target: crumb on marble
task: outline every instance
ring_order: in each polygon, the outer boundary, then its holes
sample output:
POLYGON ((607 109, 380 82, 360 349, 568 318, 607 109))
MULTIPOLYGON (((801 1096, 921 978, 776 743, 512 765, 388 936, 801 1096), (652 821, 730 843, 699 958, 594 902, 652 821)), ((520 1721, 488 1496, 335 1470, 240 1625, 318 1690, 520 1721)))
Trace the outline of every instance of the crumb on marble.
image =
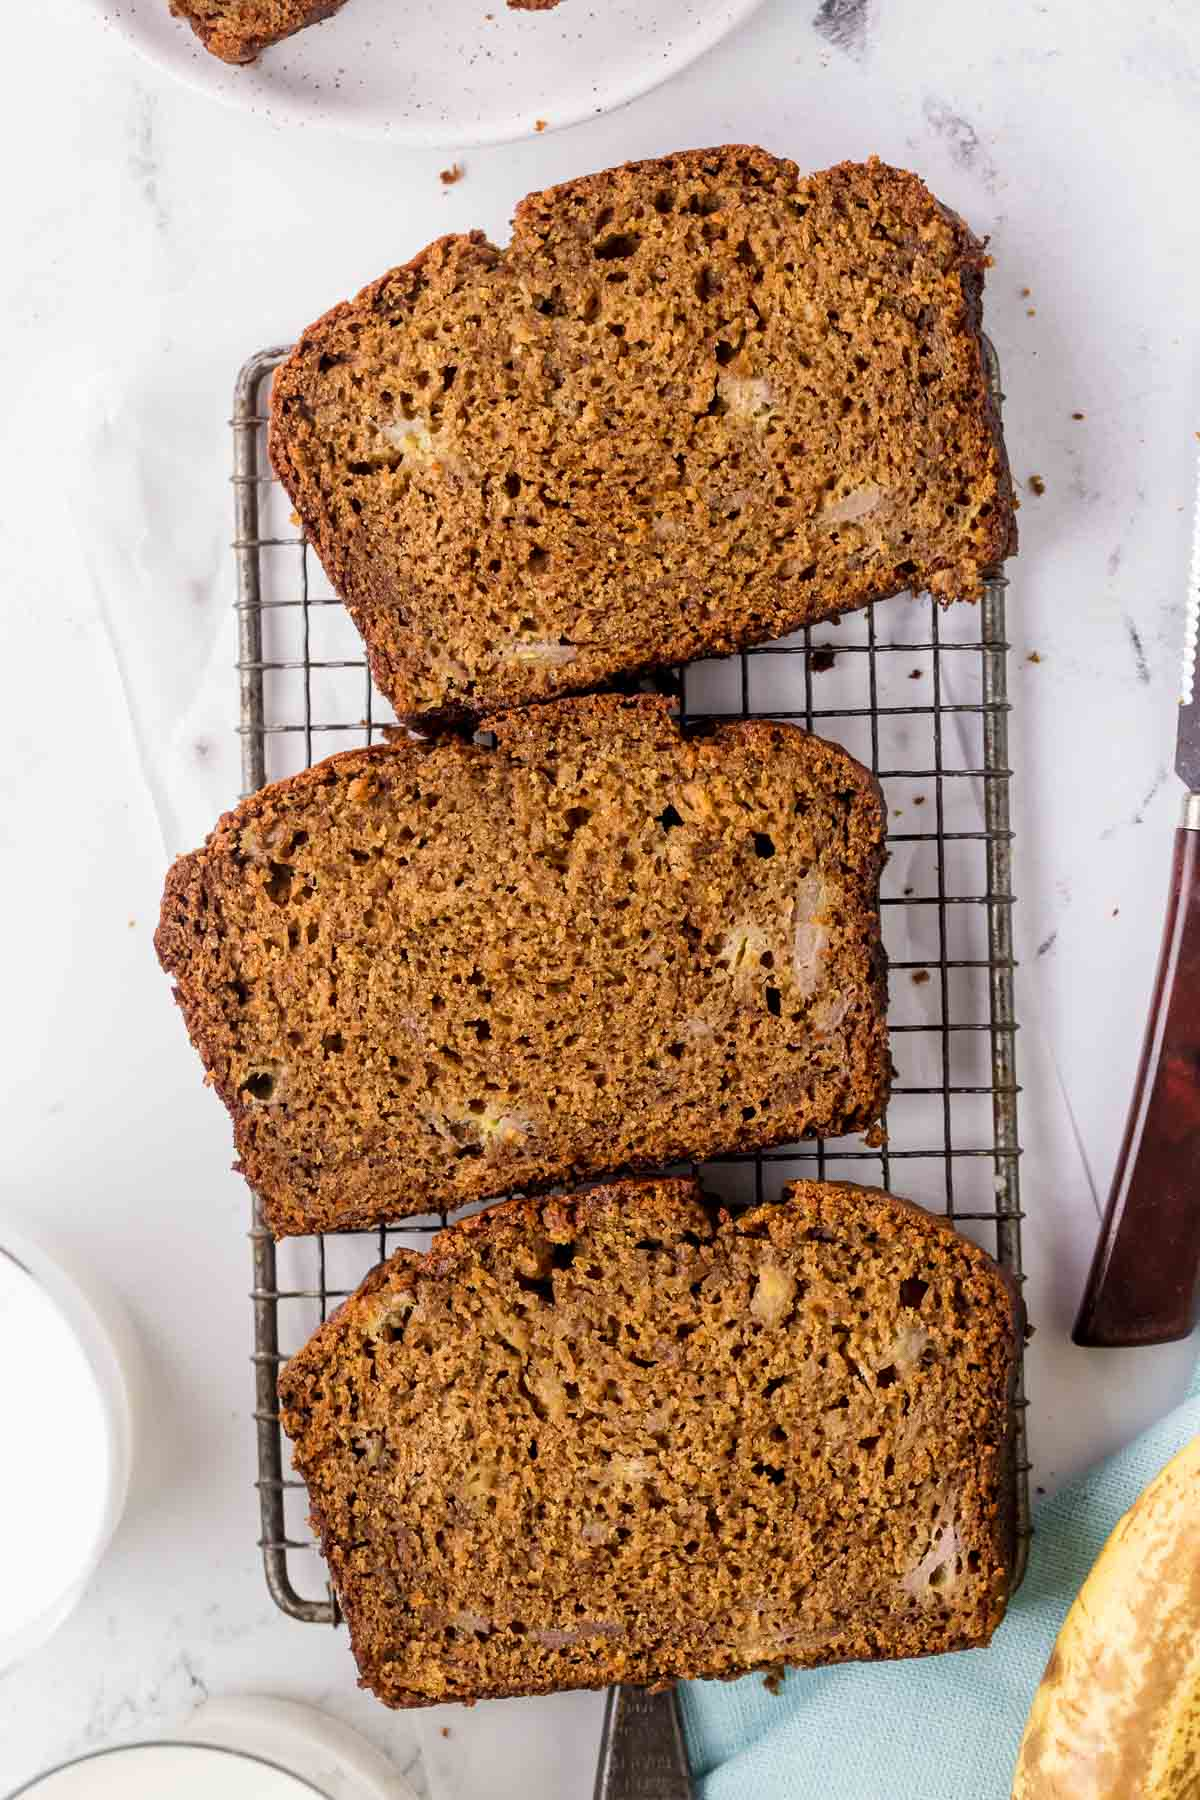
POLYGON ((450 166, 439 173, 439 180, 444 188, 449 188, 462 180, 465 172, 463 166, 457 162, 453 162, 450 166))
POLYGON ((1034 307, 1030 307, 1026 309, 1026 316, 1032 318, 1037 316, 1037 309, 1034 307))
POLYGON ((131 929, 136 926, 136 918, 130 917, 127 921, 127 926, 131 929))
POLYGON ((764 1676, 763 1687, 773 1696, 777 1696, 782 1690, 785 1671, 781 1668, 773 1668, 764 1676))
POLYGON ((911 978, 914 985, 921 986, 929 983, 931 977, 928 969, 919 969, 912 972, 911 978))
POLYGON ((1083 411, 1077 410, 1072 412, 1071 416, 1074 421, 1081 421, 1085 419, 1086 415, 1083 411))
POLYGON ((535 131, 540 133, 546 130, 548 122, 544 119, 539 119, 535 121, 535 131))
POLYGON ((1042 663, 1043 659, 1040 653, 1035 650, 1029 653, 1025 659, 1028 663, 1037 665, 1042 663))
POLYGON ((820 646, 810 651, 808 660, 810 669, 815 673, 826 672, 832 669, 836 663, 836 654, 830 646, 820 646))
POLYGON ((1119 914, 1120 910, 1119 906, 1112 909, 1111 917, 1116 918, 1119 914))
POLYGON ((903 890, 904 897, 909 897, 913 895, 915 891, 914 887, 910 885, 905 887, 903 890))
POLYGON ((1020 297, 1025 298, 1030 298, 1032 290, 1029 286, 1024 286, 1019 289, 1020 297))
POLYGON ((1046 492, 1046 484, 1044 478, 1039 474, 1033 474, 1028 479, 1027 485, 1033 494, 1040 497, 1046 492))
POLYGON ((921 806, 925 804, 926 798, 922 793, 913 797, 913 802, 914 806, 921 806))
POLYGON ((449 1739, 451 1735, 451 1728, 447 1726, 440 1727, 441 1736, 445 1739, 449 1739))
POLYGON ((914 668, 909 673, 909 679, 914 680, 922 678, 923 672, 921 668, 914 668))

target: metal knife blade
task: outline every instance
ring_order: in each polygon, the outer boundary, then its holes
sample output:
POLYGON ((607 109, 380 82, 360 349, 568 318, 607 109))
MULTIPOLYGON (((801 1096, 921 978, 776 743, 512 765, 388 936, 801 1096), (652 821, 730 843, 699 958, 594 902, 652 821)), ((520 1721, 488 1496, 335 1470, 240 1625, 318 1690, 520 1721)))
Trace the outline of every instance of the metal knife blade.
POLYGON ((655 1693, 627 1687, 611 1687, 607 1698, 594 1800, 689 1800, 692 1793, 676 1693, 673 1689, 655 1693))
POLYGON ((1190 794, 1200 793, 1200 673, 1197 668, 1198 646, 1200 642, 1200 466, 1198 466, 1198 482, 1193 524, 1193 545, 1187 592, 1182 671, 1176 754, 1176 770, 1190 794))

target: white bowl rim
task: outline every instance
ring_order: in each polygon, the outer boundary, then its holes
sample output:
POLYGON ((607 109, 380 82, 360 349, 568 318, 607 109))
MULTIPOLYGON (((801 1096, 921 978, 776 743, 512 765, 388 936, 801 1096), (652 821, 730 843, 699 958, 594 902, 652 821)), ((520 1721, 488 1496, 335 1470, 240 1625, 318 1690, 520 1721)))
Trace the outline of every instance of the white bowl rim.
POLYGON ((103 1412, 110 1451, 107 1491, 100 1526, 87 1553, 42 1611, 0 1642, 0 1671, 12 1667, 47 1642, 74 1610, 103 1557, 124 1514, 132 1476, 136 1429, 135 1393, 142 1383, 141 1353, 126 1315, 114 1296, 89 1283, 87 1275, 76 1267, 69 1254, 50 1248, 42 1234, 7 1218, 0 1227, 0 1251, 30 1278, 58 1312, 80 1348, 94 1381, 103 1412))
POLYGON ((108 1757, 134 1755, 144 1750, 174 1749, 232 1757, 245 1763, 267 1768, 288 1778, 321 1800, 327 1800, 320 1790, 305 1778, 266 1758, 228 1747, 204 1743, 196 1743, 177 1738, 147 1740, 132 1744, 111 1746, 63 1761, 41 1772, 6 1796, 4 1800, 21 1800, 21 1796, 35 1794, 39 1785, 70 1769, 108 1757))

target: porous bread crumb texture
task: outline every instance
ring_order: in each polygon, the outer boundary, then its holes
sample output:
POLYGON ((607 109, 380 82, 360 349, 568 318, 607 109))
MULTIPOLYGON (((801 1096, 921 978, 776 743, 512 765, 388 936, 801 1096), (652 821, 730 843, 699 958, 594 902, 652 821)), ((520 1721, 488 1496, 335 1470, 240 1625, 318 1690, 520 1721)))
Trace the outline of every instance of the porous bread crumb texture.
POLYGON ((943 1221, 877 1190, 801 1181, 778 1203, 732 1218, 708 1207, 691 1179, 620 1183, 567 1199, 510 1201, 442 1233, 426 1258, 402 1251, 379 1269, 281 1372, 282 1414, 365 1685, 393 1707, 620 1682, 649 1686, 687 1677, 733 1677, 751 1670, 925 1654, 986 1643, 1003 1613, 1012 1553, 1004 1471, 1019 1309, 1002 1271, 943 1221))
POLYGON ((785 724, 739 721, 705 736, 684 735, 661 700, 610 696, 556 702, 490 720, 495 748, 453 737, 345 753, 253 796, 222 820, 204 848, 177 861, 168 878, 156 944, 211 1082, 231 1112, 242 1165, 279 1235, 380 1220, 614 1170, 869 1128, 884 1109, 889 1076, 884 969, 877 910, 885 815, 877 784, 841 749, 785 724))
POLYGON ((401 713, 476 711, 594 687, 620 671, 730 651, 911 587, 946 599, 978 597, 984 573, 1015 546, 1011 487, 996 413, 986 386, 979 331, 983 248, 914 176, 874 161, 802 178, 793 164, 744 147, 684 153, 591 176, 525 199, 507 251, 476 234, 445 237, 312 325, 273 380, 271 456, 324 565, 364 636, 376 682, 401 713))
POLYGON ((246 63, 254 60, 261 51, 309 25, 330 17, 340 9, 346 0, 169 0, 172 14, 187 21, 208 51, 228 63, 246 63))

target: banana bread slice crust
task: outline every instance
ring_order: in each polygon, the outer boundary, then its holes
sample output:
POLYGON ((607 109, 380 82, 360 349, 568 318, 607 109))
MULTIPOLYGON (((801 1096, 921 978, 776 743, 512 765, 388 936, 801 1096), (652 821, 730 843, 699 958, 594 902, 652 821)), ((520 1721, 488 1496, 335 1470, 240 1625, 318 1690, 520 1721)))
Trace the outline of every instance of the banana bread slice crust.
POLYGON ((223 61, 235 64, 252 63, 261 51, 307 27, 335 15, 346 0, 170 0, 171 14, 188 22, 206 50, 223 61))
POLYGON ((564 1199, 510 1202, 449 1228, 425 1258, 402 1251, 381 1267, 281 1372, 282 1411, 364 1684, 393 1707, 620 1682, 647 1685, 768 1668, 926 1654, 986 1643, 1003 1613, 1012 1555, 1004 1473, 1020 1312, 1010 1284, 991 1259, 942 1220, 883 1192, 840 1184, 794 1183, 781 1202, 732 1218, 705 1203, 693 1180, 628 1181, 564 1199))
POLYGON ((735 146, 626 165, 527 197, 505 250, 478 233, 441 239, 311 325, 274 378, 270 454, 324 566, 364 636, 376 682, 401 714, 475 712, 598 686, 618 672, 730 651, 913 587, 947 599, 978 597, 984 573, 1016 546, 1010 479, 982 359, 979 313, 985 249, 915 176, 873 160, 808 175, 759 149, 735 146))
POLYGON ((221 821, 203 849, 180 859, 169 873, 156 945, 211 1083, 232 1114, 240 1161, 278 1234, 351 1226, 621 1169, 870 1128, 884 1109, 890 1071, 878 900, 885 816, 877 783, 845 751, 783 723, 737 721, 704 736, 684 735, 661 700, 607 696, 553 703, 493 718, 494 748, 453 738, 349 752, 252 796, 221 821))

